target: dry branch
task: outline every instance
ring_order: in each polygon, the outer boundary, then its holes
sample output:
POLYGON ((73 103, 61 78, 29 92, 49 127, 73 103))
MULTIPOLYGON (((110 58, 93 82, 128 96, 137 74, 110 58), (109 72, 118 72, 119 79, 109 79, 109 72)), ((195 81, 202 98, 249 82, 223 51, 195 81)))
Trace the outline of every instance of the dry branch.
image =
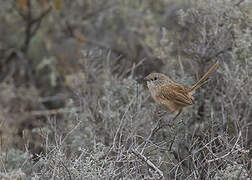
POLYGON ((143 161, 146 162, 146 163, 149 167, 155 171, 160 175, 160 179, 163 179, 164 177, 163 172, 153 163, 146 157, 142 154, 140 153, 136 150, 132 148, 131 151, 132 149, 132 153, 143 161))

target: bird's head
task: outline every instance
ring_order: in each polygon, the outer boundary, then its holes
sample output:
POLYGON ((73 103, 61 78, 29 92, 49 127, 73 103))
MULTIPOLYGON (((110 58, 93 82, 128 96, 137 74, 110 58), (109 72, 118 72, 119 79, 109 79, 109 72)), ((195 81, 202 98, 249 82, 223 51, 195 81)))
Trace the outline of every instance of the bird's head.
POLYGON ((152 73, 150 74, 143 79, 147 82, 147 84, 148 88, 156 86, 161 86, 168 80, 170 79, 165 75, 161 73, 152 73))

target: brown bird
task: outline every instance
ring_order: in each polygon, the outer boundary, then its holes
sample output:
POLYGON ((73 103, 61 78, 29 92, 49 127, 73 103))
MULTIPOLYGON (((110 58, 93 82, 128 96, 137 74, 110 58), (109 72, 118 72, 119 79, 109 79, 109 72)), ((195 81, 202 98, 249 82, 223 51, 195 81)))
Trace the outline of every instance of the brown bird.
POLYGON ((169 111, 173 112, 178 111, 178 114, 172 119, 174 120, 180 115, 183 110, 183 108, 194 104, 193 98, 192 96, 195 92, 195 90, 203 84, 203 83, 212 72, 215 71, 219 63, 219 61, 217 61, 205 74, 199 81, 189 88, 179 84, 173 81, 168 77, 165 75, 161 73, 152 73, 145 77, 144 79, 145 81, 146 79, 148 88, 154 100, 158 103, 166 107, 169 111))

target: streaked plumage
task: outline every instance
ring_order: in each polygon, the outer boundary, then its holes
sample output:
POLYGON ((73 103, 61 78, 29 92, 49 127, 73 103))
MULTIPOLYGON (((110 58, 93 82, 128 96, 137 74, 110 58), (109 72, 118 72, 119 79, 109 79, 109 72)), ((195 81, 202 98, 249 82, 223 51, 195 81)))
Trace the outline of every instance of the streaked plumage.
POLYGON ((202 84, 213 71, 215 71, 219 63, 218 60, 200 80, 192 86, 188 88, 181 85, 173 81, 167 76, 161 73, 152 73, 145 77, 145 80, 147 80, 147 85, 149 89, 154 100, 160 104, 164 106, 172 112, 176 111, 180 111, 179 112, 174 119, 181 113, 184 107, 189 106, 194 104, 193 98, 192 96, 197 88, 202 84))

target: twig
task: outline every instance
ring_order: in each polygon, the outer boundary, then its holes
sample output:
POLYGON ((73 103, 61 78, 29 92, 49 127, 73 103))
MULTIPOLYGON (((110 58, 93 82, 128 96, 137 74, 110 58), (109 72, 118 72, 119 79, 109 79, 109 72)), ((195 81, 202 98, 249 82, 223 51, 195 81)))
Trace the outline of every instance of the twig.
POLYGON ((96 46, 98 46, 103 49, 108 49, 114 52, 115 53, 119 54, 123 57, 127 57, 128 56, 127 53, 122 50, 118 49, 120 48, 112 47, 108 44, 97 41, 86 37, 85 40, 86 43, 92 44, 96 46))
POLYGON ((146 157, 142 154, 140 153, 136 150, 132 148, 131 150, 133 154, 139 158, 146 163, 149 167, 155 171, 160 175, 160 179, 163 179, 164 177, 163 172, 154 164, 146 157))
POLYGON ((73 180, 72 179, 71 173, 64 163, 60 160, 61 165, 65 168, 67 173, 68 173, 69 179, 69 180, 73 180))
POLYGON ((39 101, 41 103, 51 102, 56 101, 63 100, 67 98, 68 96, 67 95, 62 93, 63 94, 59 94, 52 96, 48 96, 39 98, 38 102, 39 101))
POLYGON ((61 114, 69 113, 73 111, 73 109, 76 109, 77 112, 81 111, 80 110, 80 108, 74 107, 72 108, 63 108, 48 110, 36 110, 28 112, 26 113, 29 113, 31 115, 38 116, 42 115, 46 116, 50 115, 48 116, 52 115, 61 114))
POLYGON ((116 6, 114 5, 116 4, 110 4, 112 5, 102 6, 102 7, 95 10, 91 12, 87 12, 82 18, 82 20, 86 20, 91 18, 92 17, 98 17, 98 13, 99 14, 105 11, 106 10, 108 10, 116 6))
POLYGON ((160 123, 160 118, 156 123, 154 127, 152 129, 148 137, 144 142, 143 149, 142 147, 142 152, 141 152, 142 154, 147 144, 153 136, 157 131, 157 129, 160 129, 159 125, 160 123))
POLYGON ((213 59, 218 57, 219 55, 223 54, 232 48, 230 47, 228 47, 226 48, 216 52, 215 54, 209 57, 203 57, 203 60, 204 58, 206 62, 208 62, 213 59))
MULTIPOLYGON (((216 161, 224 158, 233 153, 237 151, 240 151, 238 150, 234 150, 237 146, 239 140, 241 136, 241 131, 240 131, 237 139, 231 150, 226 154, 220 157, 217 157, 213 159, 209 160, 207 160, 208 163, 216 161)), ((215 156, 213 152, 212 154, 215 156)), ((209 151, 211 152, 210 149, 209 151)))
MULTIPOLYGON (((148 142, 150 142, 150 139, 161 129, 168 126, 172 127, 173 126, 167 123, 165 124, 161 124, 162 117, 159 119, 158 120, 152 129, 148 137, 147 138, 146 140, 145 138, 144 144, 142 150, 143 151, 141 152, 142 154, 148 142)), ((141 144, 140 146, 142 146, 141 144)))
POLYGON ((16 3, 14 3, 14 7, 18 12, 21 17, 22 17, 25 22, 26 26, 25 28, 25 32, 24 43, 21 49, 24 54, 26 54, 28 50, 31 40, 35 35, 41 24, 41 23, 45 16, 47 16, 52 9, 52 7, 50 7, 45 11, 41 12, 39 16, 35 18, 33 17, 32 10, 31 0, 28 0, 27 3, 27 12, 22 12, 16 5, 16 3))
POLYGON ((240 4, 244 2, 244 0, 241 0, 235 4, 235 6, 239 6, 240 4))
POLYGON ((52 9, 52 7, 49 7, 47 10, 40 14, 40 16, 36 18, 31 21, 31 25, 34 25, 35 26, 31 32, 31 39, 34 35, 35 37, 35 35, 39 28, 44 17, 48 15, 52 9))

